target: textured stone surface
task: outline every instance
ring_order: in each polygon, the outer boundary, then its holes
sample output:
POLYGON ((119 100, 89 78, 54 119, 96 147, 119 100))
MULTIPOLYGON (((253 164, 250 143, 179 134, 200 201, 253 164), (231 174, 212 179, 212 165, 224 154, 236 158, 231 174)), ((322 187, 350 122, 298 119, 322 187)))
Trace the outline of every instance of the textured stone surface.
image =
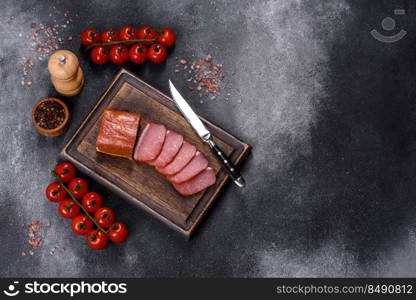
POLYGON ((0 268, 0 276, 107 276, 111 277, 184 276, 416 276, 416 198, 415 87, 416 37, 414 33, 416 12, 405 0, 394 4, 389 1, 299 1, 293 0, 239 1, 16 1, 6 0, 0 12, 0 73, 2 81, 0 92, 0 236, 2 240, 0 268), (155 219, 94 183, 91 188, 104 194, 106 202, 130 228, 130 237, 125 245, 111 245, 106 251, 96 252, 88 249, 83 239, 71 233, 68 222, 58 216, 55 206, 44 199, 44 188, 50 180, 49 171, 56 163, 59 150, 81 122, 120 68, 112 65, 97 68, 81 55, 81 64, 85 71, 86 83, 83 92, 77 97, 67 100, 73 116, 70 128, 64 136, 52 139, 41 137, 34 131, 29 118, 32 106, 37 99, 48 95, 57 96, 49 80, 45 61, 35 61, 32 87, 21 87, 21 56, 34 56, 25 46, 31 23, 50 23, 68 10, 75 20, 68 29, 76 38, 73 42, 66 41, 64 47, 80 54, 77 37, 85 27, 118 28, 125 24, 169 26, 178 32, 178 42, 165 65, 127 66, 142 79, 167 92, 167 79, 171 77, 182 90, 187 84, 185 76, 174 72, 176 55, 190 60, 210 54, 228 70, 236 70, 237 74, 229 80, 240 92, 233 92, 229 100, 215 100, 200 104, 196 93, 184 92, 199 113, 252 144, 254 150, 242 169, 249 186, 243 190, 229 184, 193 239, 188 241, 155 219), (51 222, 44 245, 31 256, 21 257, 20 252, 30 250, 21 224, 37 219, 51 222), (381 19, 391 15, 409 34, 396 44, 383 44, 373 39, 368 32, 374 28, 381 30, 381 19), (394 8, 407 8, 406 16, 393 16, 394 8), (53 246, 65 247, 65 253, 49 254, 53 246))

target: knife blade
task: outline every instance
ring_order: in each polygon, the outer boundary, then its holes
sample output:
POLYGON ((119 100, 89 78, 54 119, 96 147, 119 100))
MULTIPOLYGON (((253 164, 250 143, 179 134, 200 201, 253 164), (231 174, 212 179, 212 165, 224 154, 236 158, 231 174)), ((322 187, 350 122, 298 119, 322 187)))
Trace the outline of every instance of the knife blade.
POLYGON ((211 134, 194 111, 187 102, 182 96, 170 80, 169 81, 169 86, 172 97, 175 103, 185 118, 191 125, 201 139, 209 145, 212 151, 217 158, 222 164, 232 180, 237 186, 241 187, 245 187, 245 182, 243 178, 237 169, 231 161, 215 142, 212 138, 211 134))

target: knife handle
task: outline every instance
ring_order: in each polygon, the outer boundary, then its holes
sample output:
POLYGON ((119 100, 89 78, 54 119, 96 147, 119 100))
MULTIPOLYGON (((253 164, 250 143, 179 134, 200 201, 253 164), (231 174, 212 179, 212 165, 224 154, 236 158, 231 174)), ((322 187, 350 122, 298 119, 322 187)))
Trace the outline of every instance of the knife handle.
POLYGON ((239 187, 244 187, 245 183, 243 178, 237 169, 234 165, 226 155, 215 143, 215 142, 210 139, 208 143, 212 151, 220 161, 231 178, 239 187))

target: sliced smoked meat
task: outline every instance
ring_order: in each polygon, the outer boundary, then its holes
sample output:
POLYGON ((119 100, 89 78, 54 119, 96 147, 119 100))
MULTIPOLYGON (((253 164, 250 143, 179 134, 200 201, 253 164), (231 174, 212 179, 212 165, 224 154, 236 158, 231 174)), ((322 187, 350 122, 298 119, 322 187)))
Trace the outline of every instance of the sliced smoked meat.
POLYGON ((208 167, 208 161, 205 157, 201 152, 197 151, 195 155, 191 161, 180 171, 176 174, 169 176, 167 176, 167 178, 170 182, 179 184, 190 180, 208 167))
POLYGON ((156 167, 164 167, 173 160, 176 155, 179 151, 183 143, 183 136, 173 131, 169 130, 167 130, 165 139, 161 152, 158 157, 154 160, 148 162, 148 165, 149 164, 156 167))
POLYGON ((215 183, 216 181, 216 176, 214 170, 209 167, 196 176, 189 181, 179 184, 173 183, 173 185, 177 192, 179 192, 181 195, 186 196, 194 194, 204 190, 215 183))
POLYGON ((148 123, 141 134, 137 143, 136 148, 134 152, 134 159, 138 161, 150 161, 155 159, 160 153, 165 139, 166 133, 166 128, 164 125, 152 123, 148 123))
POLYGON ((162 168, 156 166, 156 170, 160 173, 164 175, 172 175, 177 173, 183 169, 192 159, 195 155, 196 151, 196 147, 184 141, 178 153, 175 157, 172 162, 171 162, 166 166, 162 168))
POLYGON ((132 159, 133 155, 134 147, 139 127, 140 115, 123 111, 111 110, 105 110, 102 116, 101 125, 96 142, 96 151, 111 155, 123 157, 130 159, 132 159))

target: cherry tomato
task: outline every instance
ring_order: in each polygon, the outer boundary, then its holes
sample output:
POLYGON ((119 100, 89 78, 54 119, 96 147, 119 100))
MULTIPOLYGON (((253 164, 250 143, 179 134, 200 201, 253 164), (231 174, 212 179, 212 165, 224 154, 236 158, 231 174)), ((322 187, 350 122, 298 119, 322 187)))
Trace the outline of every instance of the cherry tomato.
POLYGON ((78 235, 84 235, 91 231, 93 228, 93 223, 90 218, 85 215, 78 215, 72 219, 71 226, 73 232, 78 235))
POLYGON ((87 243, 89 247, 93 249, 98 250, 102 249, 106 247, 108 243, 108 238, 105 233, 100 230, 96 229, 89 232, 87 236, 87 243))
POLYGON ((73 178, 69 183, 68 187, 69 189, 76 198, 80 198, 83 197, 88 190, 88 184, 86 180, 81 178, 73 178))
POLYGON ((57 174, 62 181, 62 182, 66 183, 68 182, 75 177, 76 170, 74 166, 69 162, 63 162, 59 164, 58 164, 55 169, 55 173, 57 174))
POLYGON ((95 43, 99 43, 100 41, 100 36, 98 31, 94 29, 89 28, 89 29, 84 30, 81 35, 81 42, 85 47, 89 47, 91 45, 95 43))
POLYGON ((110 53, 110 58, 113 63, 118 65, 123 64, 127 62, 129 57, 129 50, 123 45, 115 45, 111 48, 110 53))
POLYGON ((157 41, 162 45, 165 47, 170 47, 174 45, 176 40, 176 36, 174 32, 174 31, 169 28, 162 28, 158 34, 157 37, 157 41))
POLYGON ((113 41, 117 41, 119 40, 119 36, 117 32, 115 30, 111 29, 106 29, 101 35, 101 42, 103 43, 107 43, 113 41))
POLYGON ((90 58, 93 63, 100 65, 107 63, 110 58, 109 53, 109 49, 106 47, 101 46, 97 46, 93 48, 90 54, 90 58))
POLYGON ((120 222, 116 222, 112 224, 111 223, 108 233, 109 237, 111 241, 118 243, 123 242, 126 240, 128 233, 126 225, 120 222))
MULTIPOLYGON (((137 36, 136 31, 132 26, 125 26, 121 28, 119 36, 119 40, 121 41, 133 39, 136 39, 137 36)), ((133 42, 128 42, 123 44, 127 45, 131 45, 135 43, 133 42)))
POLYGON ((58 210, 62 217, 67 219, 71 219, 78 215, 80 211, 80 206, 73 201, 72 199, 68 198, 60 202, 58 206, 58 210))
POLYGON ((155 63, 162 63, 166 58, 167 53, 165 47, 158 43, 156 43, 149 47, 148 54, 148 56, 149 60, 155 63))
POLYGON ((147 48, 140 43, 137 44, 132 46, 129 51, 129 57, 132 62, 138 64, 140 64, 146 61, 148 56, 147 55, 147 48))
POLYGON ((63 187, 57 182, 53 182, 47 186, 45 193, 47 198, 52 202, 58 202, 63 200, 67 195, 67 193, 63 187))
POLYGON ((95 212, 94 217, 94 218, 100 226, 104 228, 108 228, 114 221, 115 218, 114 213, 111 209, 104 207, 102 207, 95 212))
POLYGON ((102 205, 102 201, 103 203, 102 197, 97 193, 93 192, 89 192, 84 195, 82 199, 82 206, 90 213, 95 213, 102 205))
MULTIPOLYGON (((139 39, 153 39, 157 37, 157 33, 155 30, 155 29, 150 26, 144 26, 139 29, 137 34, 139 39)), ((143 42, 144 45, 150 45, 153 43, 151 42, 143 42)))

